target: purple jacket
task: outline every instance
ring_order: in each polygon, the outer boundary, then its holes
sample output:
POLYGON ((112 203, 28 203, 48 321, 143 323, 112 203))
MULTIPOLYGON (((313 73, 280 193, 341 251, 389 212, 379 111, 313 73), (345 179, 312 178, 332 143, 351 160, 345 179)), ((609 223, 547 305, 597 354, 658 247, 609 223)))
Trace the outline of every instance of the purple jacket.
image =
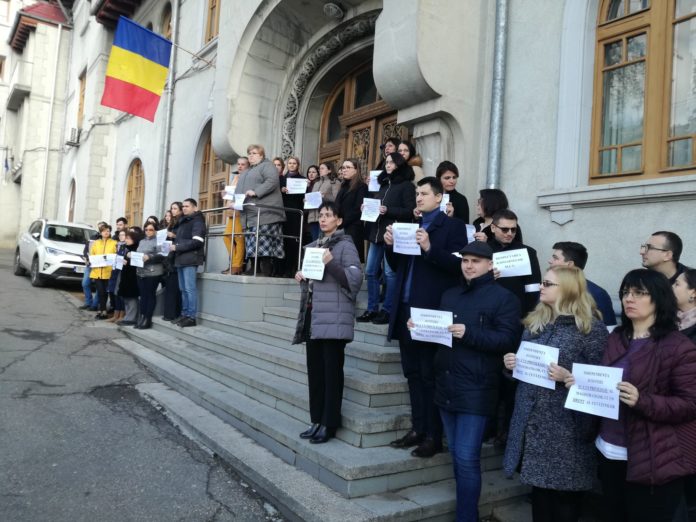
MULTIPOLYGON (((639 399, 634 408, 626 408, 628 466, 626 481, 649 485, 662 485, 680 477, 696 473, 696 346, 686 337, 675 330, 659 341, 650 340, 647 345, 631 358, 631 383, 639 389, 639 399)), ((601 364, 610 365, 624 354, 628 348, 628 341, 622 331, 615 331, 609 336, 608 345, 601 364)))

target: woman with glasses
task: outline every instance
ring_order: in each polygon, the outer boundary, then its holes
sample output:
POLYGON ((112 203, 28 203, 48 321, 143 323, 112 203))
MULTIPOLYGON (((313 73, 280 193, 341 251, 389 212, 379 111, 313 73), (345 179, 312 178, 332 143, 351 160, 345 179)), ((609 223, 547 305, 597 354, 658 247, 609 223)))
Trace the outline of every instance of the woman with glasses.
MULTIPOLYGON (((153 223, 147 222, 144 228, 145 236, 140 242, 136 252, 143 253, 143 267, 137 267, 136 271, 137 275, 140 298, 140 318, 138 322, 135 326, 136 329, 149 329, 152 325, 152 317, 156 304, 156 291, 164 271, 162 262, 164 258, 157 243, 156 233, 157 229, 153 223)), ((132 252, 127 255, 132 263, 132 252)))
POLYGON ((336 204, 343 216, 343 229, 346 235, 351 237, 358 251, 361 263, 364 262, 364 244, 365 234, 363 222, 361 220, 361 208, 364 198, 367 194, 367 186, 364 182, 360 170, 360 166, 358 160, 354 158, 349 158, 343 161, 341 169, 343 176, 340 189, 336 197, 336 204))
MULTIPOLYGON (((556 385, 551 389, 522 382, 518 384, 504 459, 504 469, 509 476, 519 470, 522 483, 532 486, 532 512, 534 522, 576 522, 580 517, 582 492, 592 489, 596 462, 593 441, 593 416, 564 408, 568 392, 563 384, 574 363, 597 365, 600 361, 607 341, 607 330, 588 291, 583 271, 576 267, 554 266, 547 271, 541 284, 539 304, 523 321, 525 328, 522 340, 559 349, 558 364, 549 364, 548 376, 556 385)), ((509 353, 504 356, 505 367, 512 371, 516 365, 516 354, 509 353)))
MULTIPOLYGON (((618 421, 602 417, 595 444, 599 452, 599 474, 603 490, 602 521, 667 522, 687 520, 684 492, 685 477, 696 472, 696 346, 686 337, 677 331, 677 303, 668 279, 662 274, 653 270, 637 269, 626 274, 620 286, 622 309, 621 325, 611 333, 602 361, 602 365, 623 369, 623 379, 618 384, 620 406, 618 421)), ((567 381, 567 387, 574 383, 571 375, 567 381)))

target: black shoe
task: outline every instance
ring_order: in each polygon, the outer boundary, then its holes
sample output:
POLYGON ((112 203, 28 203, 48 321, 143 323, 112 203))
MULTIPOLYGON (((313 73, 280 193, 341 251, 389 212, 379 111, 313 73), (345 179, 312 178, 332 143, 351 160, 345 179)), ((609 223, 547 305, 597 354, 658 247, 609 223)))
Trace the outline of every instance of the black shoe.
POLYGON ((390 442, 390 446, 394 448, 399 448, 404 449, 421 444, 425 438, 423 434, 419 434, 412 430, 410 430, 407 434, 400 438, 390 442))
POLYGON ((329 428, 321 425, 315 435, 308 440, 312 444, 318 444, 325 443, 335 436, 336 428, 329 428))
POLYGON ((379 312, 373 317, 372 322, 373 324, 382 325, 389 324, 390 317, 388 312, 382 310, 379 312))
POLYGON ((422 458, 429 458, 442 451, 442 445, 441 441, 436 442, 433 438, 428 437, 415 449, 411 453, 412 456, 422 458))
POLYGON ((370 311, 365 311, 362 315, 356 318, 357 323, 358 322, 370 322, 377 314, 376 312, 370 311))
POLYGON ((87 310, 91 308, 91 305, 87 304, 84 304, 78 308, 81 310, 87 310))
POLYGON ((140 325, 140 329, 150 329, 152 326, 152 322, 151 318, 145 318, 141 324, 140 325))
POLYGON ((145 320, 145 317, 143 316, 139 316, 134 326, 135 329, 141 329, 143 324, 145 320))
POLYGON ((182 320, 177 323, 178 326, 183 328, 187 327, 196 326, 196 321, 194 318, 190 317, 183 317, 182 320))
POLYGON ((98 320, 103 320, 107 319, 107 315, 105 313, 101 312, 100 312, 95 315, 95 319, 98 320))
POLYGON ((303 439, 309 439, 313 438, 316 434, 320 427, 320 423, 313 423, 304 431, 298 436, 303 439))

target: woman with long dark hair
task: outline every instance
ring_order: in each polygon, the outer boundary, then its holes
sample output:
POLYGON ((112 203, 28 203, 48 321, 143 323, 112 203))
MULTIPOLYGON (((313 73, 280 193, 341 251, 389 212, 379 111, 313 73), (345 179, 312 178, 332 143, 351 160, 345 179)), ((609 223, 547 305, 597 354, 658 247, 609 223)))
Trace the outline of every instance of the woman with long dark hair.
POLYGON ((124 306, 124 317, 115 324, 122 326, 129 326, 136 325, 138 321, 138 301, 139 293, 136 268, 131 265, 127 254, 131 252, 137 251, 141 237, 140 233, 130 230, 126 234, 125 244, 123 251, 124 260, 123 265, 119 279, 116 294, 123 300, 124 306))
MULTIPOLYGON (((475 240, 486 241, 494 236, 491 227, 494 214, 500 210, 509 209, 509 205, 508 198, 502 190, 498 189, 483 189, 479 191, 480 196, 477 202, 476 210, 478 217, 471 223, 476 227, 475 240)), ((521 227, 518 222, 517 229, 516 238, 519 242, 523 242, 521 227)))
MULTIPOLYGON (((163 278, 164 291, 163 298, 163 319, 166 321, 176 321, 181 316, 181 295, 179 287, 177 270, 174 264, 174 252, 170 252, 163 261, 163 267, 164 271, 163 278)), ((167 229, 167 239, 172 242, 176 236, 176 229, 178 221, 182 215, 183 208, 182 202, 176 201, 170 204, 170 211, 172 215, 172 219, 167 229)))
POLYGON ((361 262, 364 262, 364 257, 365 248, 364 244, 365 236, 364 224, 361 220, 361 208, 364 198, 367 194, 367 186, 364 182, 360 170, 360 165, 357 159, 353 158, 348 158, 343 161, 341 169, 343 176, 340 189, 336 197, 336 204, 343 217, 343 222, 342 227, 346 234, 352 238, 358 252, 361 262))
MULTIPOLYGON (((157 229, 155 225, 147 221, 144 228, 145 236, 140 242, 136 252, 143 254, 143 267, 138 267, 136 271, 138 279, 138 284, 140 296, 140 319, 134 328, 141 329, 149 329, 152 325, 152 317, 156 304, 156 292, 160 282, 161 277, 164 273, 162 262, 164 257, 161 253, 160 248, 157 244, 157 239, 156 235, 157 229)), ((129 255, 132 264, 132 252, 129 255)))
MULTIPOLYGON (((338 178, 334 163, 330 161, 326 161, 319 164, 319 179, 313 184, 312 192, 321 192, 323 202, 334 202, 341 187, 341 183, 338 178)), ((318 217, 319 209, 314 209, 307 212, 307 220, 312 241, 316 241, 320 236, 320 230, 318 217)))
MULTIPOLYGON (((282 260, 278 260, 274 275, 286 277, 293 277, 298 267, 298 261, 299 251, 302 241, 300 234, 301 225, 304 219, 304 213, 287 212, 286 220, 283 224, 283 236, 293 236, 283 238, 285 253, 285 258, 282 260)), ((294 156, 289 156, 286 162, 287 170, 280 179, 280 186, 284 207, 302 211, 304 204, 304 194, 289 194, 287 187, 287 179, 300 179, 306 182, 306 178, 300 173, 300 159, 294 156)))

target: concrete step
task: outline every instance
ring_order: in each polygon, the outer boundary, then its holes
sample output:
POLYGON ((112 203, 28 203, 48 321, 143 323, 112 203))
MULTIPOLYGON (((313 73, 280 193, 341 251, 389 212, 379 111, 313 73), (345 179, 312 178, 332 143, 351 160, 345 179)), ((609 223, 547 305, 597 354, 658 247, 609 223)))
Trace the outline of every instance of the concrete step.
MULTIPOLYGON (((252 367, 221 355, 209 352, 189 344, 185 341, 152 333, 152 330, 133 330, 127 334, 135 341, 184 366, 200 373, 263 404, 276 409, 301 422, 307 422, 309 418, 307 390, 306 386, 252 367)), ((372 447, 383 446, 406 432, 409 427, 409 408, 405 406, 396 406, 381 408, 368 408, 347 400, 342 406, 342 427, 336 436, 342 440, 357 447, 372 447)))
MULTIPOLYGON (((426 514, 416 506, 411 506, 416 514, 408 517, 388 516, 378 520, 423 520, 450 513, 453 508, 453 485, 451 479, 451 462, 447 453, 439 454, 430 459, 418 459, 410 456, 409 452, 390 448, 357 448, 336 438, 323 445, 312 445, 296 436, 306 424, 178 363, 129 339, 118 339, 116 343, 140 359, 167 383, 193 401, 262 445, 289 464, 304 471, 343 496, 349 498, 362 497, 360 505, 375 513, 386 515, 386 503, 393 501, 392 491, 404 497, 397 504, 402 512, 406 508, 404 498, 418 505, 420 496, 429 497, 426 503, 438 501, 438 507, 426 514), (450 492, 447 500, 442 500, 445 490, 450 492), (423 488, 414 491, 414 485, 423 488)), ((504 479, 500 471, 485 471, 484 476, 484 492, 480 501, 491 513, 493 505, 527 493, 527 488, 514 481, 504 479)), ((484 447, 484 461, 497 454, 492 447, 484 447)), ((189 407, 181 411, 197 420, 204 413, 192 413, 189 407)))
MULTIPOLYGON (((450 479, 401 489, 388 493, 374 494, 358 498, 345 498, 293 464, 282 460, 211 413, 177 392, 160 383, 138 384, 138 390, 153 402, 187 433, 225 460, 247 481, 273 501, 287 519, 295 521, 318 522, 405 522, 421 520, 452 520, 455 500, 454 481, 450 479)), ((489 517, 498 503, 512 500, 507 495, 521 493, 510 489, 510 482, 500 476, 500 472, 485 472, 483 478, 480 511, 482 516, 489 517)))

